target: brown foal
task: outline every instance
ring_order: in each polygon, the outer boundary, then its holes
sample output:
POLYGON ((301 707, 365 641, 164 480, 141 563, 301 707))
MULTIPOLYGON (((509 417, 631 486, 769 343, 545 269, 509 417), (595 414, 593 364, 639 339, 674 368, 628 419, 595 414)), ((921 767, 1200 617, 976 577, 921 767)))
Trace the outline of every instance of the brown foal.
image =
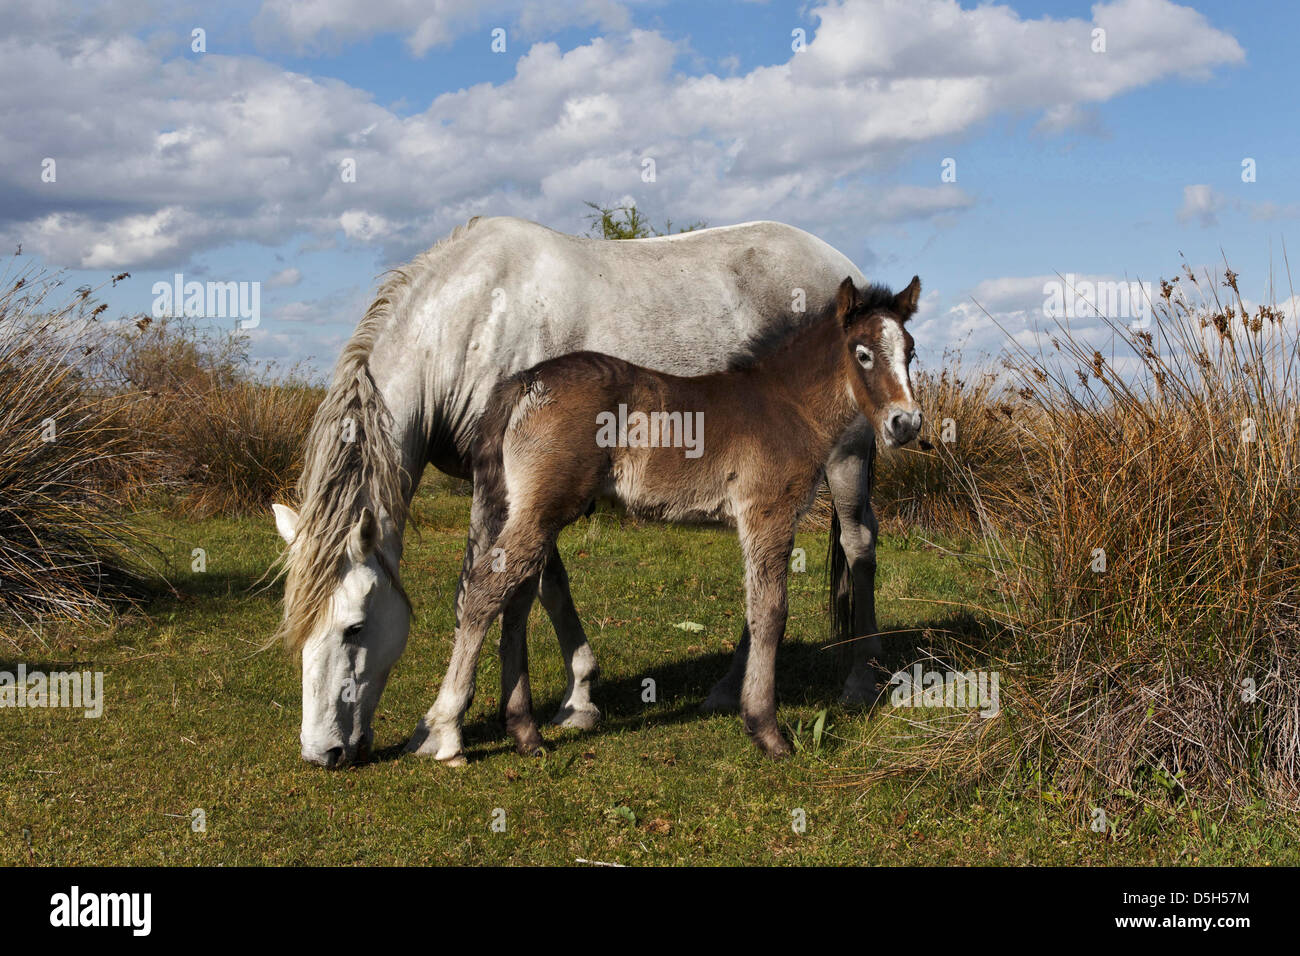
MULTIPOLYGON (((860 290, 846 277, 830 310, 743 366, 723 373, 687 378, 663 374, 602 354, 581 352, 545 362, 503 381, 495 390, 481 421, 473 462, 474 481, 490 503, 493 543, 471 569, 463 591, 451 663, 436 701, 407 747, 450 763, 462 764, 461 723, 473 696, 477 658, 490 624, 508 605, 531 605, 540 573, 562 529, 585 513, 596 498, 615 497, 632 513, 672 522, 735 522, 744 554, 749 652, 738 702, 745 730, 764 753, 778 758, 791 751, 776 722, 774 659, 787 619, 786 579, 797 520, 810 507, 834 443, 859 414, 865 415, 886 445, 904 444, 919 432, 921 418, 908 375, 913 342, 904 325, 916 310, 921 282, 916 276, 900 294, 875 284, 860 290)), ((532 711, 524 636, 512 628, 501 638, 503 719, 520 753, 534 753, 543 746, 532 711)))

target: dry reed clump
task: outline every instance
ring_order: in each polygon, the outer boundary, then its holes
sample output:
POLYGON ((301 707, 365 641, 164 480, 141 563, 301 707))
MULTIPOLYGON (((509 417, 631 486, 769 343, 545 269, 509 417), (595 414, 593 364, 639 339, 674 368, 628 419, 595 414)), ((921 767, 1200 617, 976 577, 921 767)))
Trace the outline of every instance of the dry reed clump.
POLYGON ((921 439, 914 444, 878 456, 873 504, 882 520, 894 520, 908 527, 962 533, 979 531, 980 493, 1015 497, 1030 491, 1021 459, 1020 435, 1032 424, 1033 407, 1022 400, 996 372, 963 370, 960 357, 945 351, 940 372, 925 371, 913 375, 914 392, 925 416, 921 439), (971 474, 979 476, 979 487, 973 487, 968 479, 971 474))
POLYGON ((1000 716, 945 715, 924 720, 912 745, 894 750, 888 772, 951 771, 974 781, 1025 776, 1074 797, 1188 792, 1234 804, 1264 796, 1290 808, 1300 805, 1300 474, 1300 432, 1295 415, 1300 366, 1295 325, 1269 305, 1247 310, 1230 270, 1220 288, 1188 271, 1182 280, 1164 283, 1147 330, 1101 320, 1114 345, 1108 356, 1063 326, 1042 354, 1020 350, 1007 361, 1022 397, 1033 409, 1032 426, 1016 433, 1029 493, 1008 494, 975 466, 963 478, 976 494, 986 545, 1001 590, 1000 637, 980 666, 998 671, 1002 682, 1000 716))
POLYGON ((249 364, 245 340, 237 333, 201 328, 180 319, 143 317, 101 332, 95 363, 97 374, 123 403, 123 415, 138 445, 134 473, 123 477, 123 487, 134 506, 165 493, 173 508, 193 517, 261 512, 293 486, 300 471, 303 442, 324 390, 306 383, 294 373, 277 375, 249 364))
POLYGON ((120 419, 120 402, 99 390, 80 368, 84 350, 74 333, 93 325, 96 312, 90 306, 90 290, 80 290, 61 306, 48 304, 60 282, 43 273, 27 269, 5 275, 0 293, 0 494, 0 633, 16 648, 22 636, 36 633, 47 620, 106 620, 120 603, 140 596, 145 579, 137 559, 148 549, 141 536, 119 514, 111 477, 134 467, 137 451, 120 419))
POLYGON ((183 470, 183 508, 196 517, 218 514, 242 514, 266 512, 272 502, 287 497, 296 482, 302 466, 302 449, 313 414, 320 400, 320 389, 290 380, 273 382, 240 381, 228 388, 210 390, 201 400, 177 396, 166 407, 170 414, 189 412, 173 418, 162 433, 171 447, 173 459, 183 470))
MULTIPOLYGON (((1020 434, 1031 425, 1035 409, 1015 393, 998 373, 987 369, 963 370, 961 356, 945 351, 939 372, 923 371, 912 373, 913 392, 924 413, 924 424, 918 440, 902 448, 877 451, 872 499, 873 509, 886 529, 924 530, 951 534, 978 534, 981 495, 1015 496, 1028 493, 1030 486, 1022 464, 1020 434)), ((831 500, 824 484, 801 526, 806 531, 824 531, 830 528, 831 500)))

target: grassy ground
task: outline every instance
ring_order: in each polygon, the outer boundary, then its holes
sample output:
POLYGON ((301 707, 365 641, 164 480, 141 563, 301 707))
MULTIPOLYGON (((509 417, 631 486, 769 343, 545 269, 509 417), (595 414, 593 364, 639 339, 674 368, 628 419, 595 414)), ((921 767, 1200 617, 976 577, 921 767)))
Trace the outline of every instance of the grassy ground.
MULTIPOLYGON (((553 751, 541 760, 515 756, 495 718, 499 672, 493 653, 483 654, 477 699, 465 725, 469 767, 457 770, 400 754, 400 745, 433 699, 450 649, 452 600, 469 499, 443 491, 416 500, 421 533, 409 541, 403 575, 417 609, 410 645, 392 680, 376 720, 376 761, 336 774, 309 767, 298 759, 300 688, 296 666, 277 649, 258 653, 277 617, 276 592, 248 592, 279 549, 270 520, 216 520, 196 525, 160 521, 181 596, 161 599, 111 633, 50 636, 48 650, 23 657, 29 669, 104 669, 106 710, 98 721, 57 710, 0 710, 0 863, 79 864, 571 864, 577 859, 638 864, 1297 863, 1296 826, 1260 809, 1210 817, 1194 809, 1111 809, 1111 830, 1094 834, 1084 814, 1023 793, 982 793, 936 780, 889 780, 865 790, 851 779, 880 758, 860 743, 874 717, 839 710, 835 655, 824 649, 823 537, 801 534, 808 570, 792 576, 791 625, 778 662, 782 724, 805 745, 793 759, 779 764, 761 760, 733 717, 701 717, 695 708, 728 662, 743 611, 735 537, 722 531, 638 526, 601 514, 568 530, 561 542, 576 597, 604 672, 595 696, 607 719, 596 732, 543 730, 553 751), (827 707, 829 729, 815 749, 810 726, 827 707), (194 547, 206 549, 206 573, 189 572, 194 547), (640 700, 644 678, 656 681, 657 703, 640 700), (685 620, 702 624, 700 633, 673 627, 685 620), (203 811, 204 832, 191 828, 195 810, 203 811)), ((927 640, 924 627, 964 626, 957 607, 985 600, 984 584, 968 564, 915 540, 886 540, 880 552, 879 614, 894 665, 927 640)), ((550 623, 535 609, 530 647, 537 709, 549 718, 564 683, 550 623)), ((0 670, 15 668, 13 653, 0 649, 0 670)))

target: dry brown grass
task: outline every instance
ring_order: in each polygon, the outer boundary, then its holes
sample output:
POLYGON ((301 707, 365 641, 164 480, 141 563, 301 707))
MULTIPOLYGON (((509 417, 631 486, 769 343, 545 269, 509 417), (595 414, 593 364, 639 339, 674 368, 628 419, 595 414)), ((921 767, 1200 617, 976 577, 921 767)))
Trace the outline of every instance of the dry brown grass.
POLYGON ((133 473, 122 478, 132 506, 165 499, 170 508, 200 519, 217 514, 244 514, 263 511, 292 487, 300 473, 303 442, 324 389, 308 384, 293 371, 283 374, 253 366, 247 358, 246 341, 237 334, 201 328, 177 319, 142 317, 100 332, 94 359, 95 376, 105 382, 122 403, 122 419, 138 444, 133 473))
POLYGON ((266 512, 273 501, 286 498, 301 472, 303 442, 322 393, 319 389, 291 379, 266 382, 239 381, 227 387, 192 393, 176 393, 161 402, 154 416, 152 434, 160 438, 169 467, 171 486, 178 490, 172 503, 194 518, 266 512))
MULTIPOLYGON (((1026 495, 1031 486, 1022 461, 1022 436, 1036 418, 1035 407, 1019 396, 1000 374, 987 368, 964 370, 961 355, 945 352, 938 371, 913 372, 913 389, 926 417, 919 440, 903 448, 878 451, 872 505, 886 532, 921 530, 949 534, 978 533, 981 497, 1026 495)), ((802 526, 806 530, 827 530, 830 525, 830 499, 824 485, 802 526)))
POLYGON ((323 391, 294 375, 252 366, 240 336, 175 320, 144 317, 118 323, 102 323, 90 289, 82 289, 54 304, 62 284, 57 276, 21 268, 4 278, 0 296, 0 579, 0 632, 16 647, 22 637, 59 620, 109 619, 120 604, 142 593, 147 581, 162 581, 155 570, 145 571, 142 561, 155 557, 131 511, 160 504, 193 518, 263 511, 297 481, 305 435, 323 391))
POLYGON ((914 390, 926 416, 919 442, 879 455, 873 503, 883 521, 896 521, 907 527, 958 532, 978 532, 981 495, 1016 497, 1028 492, 1030 485, 1022 462, 1021 440, 1034 414, 1034 407, 1023 400, 998 374, 988 369, 964 370, 960 356, 945 353, 939 372, 925 371, 913 376, 914 390))
POLYGON ((1006 461, 1000 454, 991 472, 982 461, 956 459, 957 486, 969 488, 1002 601, 989 610, 1001 632, 993 647, 970 649, 961 665, 997 670, 1002 678, 1002 714, 990 720, 967 714, 929 715, 896 747, 884 727, 872 745, 889 749, 881 773, 940 772, 982 782, 1028 779, 1076 799, 1155 793, 1240 803, 1263 796, 1287 806, 1300 806, 1300 487, 1297 482, 1300 445, 1295 389, 1300 366, 1294 323, 1269 306, 1247 311, 1231 271, 1219 285, 1190 273, 1163 285, 1151 328, 1137 331, 1110 321, 1115 347, 1107 356, 1060 328, 1043 355, 1018 350, 1007 362, 1019 400, 1029 409, 1014 432, 1018 475, 1008 486, 1006 461))
POLYGON ((135 467, 138 452, 120 418, 121 401, 98 390, 79 365, 83 349, 68 331, 93 321, 88 290, 82 290, 58 306, 51 303, 60 284, 53 277, 28 269, 5 275, 0 295, 0 632, 14 648, 22 636, 35 634, 44 620, 102 620, 111 616, 116 606, 140 595, 145 578, 138 564, 147 544, 119 513, 113 479, 135 467))

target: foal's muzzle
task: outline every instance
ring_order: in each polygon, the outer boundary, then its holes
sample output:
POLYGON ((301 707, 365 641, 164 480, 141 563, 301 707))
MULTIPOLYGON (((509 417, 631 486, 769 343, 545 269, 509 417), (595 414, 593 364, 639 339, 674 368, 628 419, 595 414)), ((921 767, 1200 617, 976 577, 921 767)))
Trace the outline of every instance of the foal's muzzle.
POLYGON ((905 445, 919 435, 922 423, 922 411, 918 408, 911 410, 896 410, 889 414, 885 424, 886 436, 891 443, 900 446, 905 445))

